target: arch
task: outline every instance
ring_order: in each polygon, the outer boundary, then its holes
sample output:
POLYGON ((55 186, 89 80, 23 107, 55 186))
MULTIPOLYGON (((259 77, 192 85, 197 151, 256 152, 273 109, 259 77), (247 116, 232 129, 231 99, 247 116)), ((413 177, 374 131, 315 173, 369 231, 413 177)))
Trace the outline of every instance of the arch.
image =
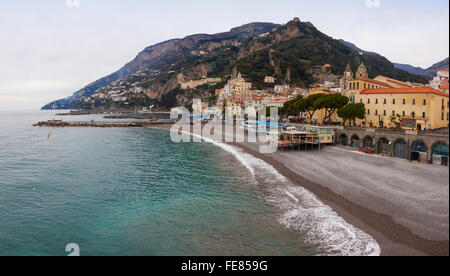
POLYGON ((404 139, 399 139, 395 142, 394 147, 394 156, 400 158, 404 159, 408 159, 409 153, 409 147, 407 143, 404 139))
POLYGON ((432 155, 431 159, 433 164, 437 164, 445 166, 448 166, 449 158, 449 149, 448 144, 442 141, 437 141, 439 142, 434 143, 431 149, 432 151, 432 155))
POLYGON ((373 137, 369 136, 366 136, 363 141, 363 147, 369 149, 374 149, 374 144, 373 140, 374 141, 373 137))
POLYGON ((348 145, 348 136, 345 134, 341 134, 338 139, 338 143, 341 145, 346 146, 348 145))
POLYGON ((391 152, 391 148, 389 140, 383 137, 384 138, 380 138, 377 143, 378 153, 389 153, 391 152))
POLYGON ((415 140, 411 145, 411 161, 416 161, 426 163, 427 161, 428 147, 426 143, 424 141, 420 140, 415 140))
POLYGON ((353 134, 351 137, 350 141, 350 145, 356 148, 361 148, 361 141, 358 135, 357 134, 353 134))

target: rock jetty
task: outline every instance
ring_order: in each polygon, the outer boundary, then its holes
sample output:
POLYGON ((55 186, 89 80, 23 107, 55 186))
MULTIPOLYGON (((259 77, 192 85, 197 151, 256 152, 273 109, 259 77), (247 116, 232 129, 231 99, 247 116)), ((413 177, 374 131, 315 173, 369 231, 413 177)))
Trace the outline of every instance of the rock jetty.
POLYGON ((88 121, 90 122, 82 121, 77 122, 73 121, 51 120, 47 121, 39 122, 33 125, 39 127, 86 127, 109 128, 132 127, 144 127, 150 125, 150 123, 142 122, 102 122, 88 121))

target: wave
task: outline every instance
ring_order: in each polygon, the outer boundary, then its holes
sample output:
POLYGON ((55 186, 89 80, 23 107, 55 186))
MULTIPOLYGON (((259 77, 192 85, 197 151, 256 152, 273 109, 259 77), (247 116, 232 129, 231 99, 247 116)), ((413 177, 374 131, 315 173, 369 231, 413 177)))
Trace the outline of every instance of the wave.
POLYGON ((315 247, 321 252, 319 255, 354 256, 381 256, 381 248, 374 238, 361 230, 348 223, 328 206, 324 204, 312 193, 301 187, 295 185, 277 171, 274 167, 260 159, 253 156, 236 147, 219 142, 212 139, 195 134, 184 132, 184 134, 191 135, 202 139, 206 142, 211 143, 232 154, 249 170, 252 175, 262 187, 268 191, 265 200, 273 206, 280 209, 281 213, 279 223, 290 229, 298 231, 303 234, 307 243, 315 247))

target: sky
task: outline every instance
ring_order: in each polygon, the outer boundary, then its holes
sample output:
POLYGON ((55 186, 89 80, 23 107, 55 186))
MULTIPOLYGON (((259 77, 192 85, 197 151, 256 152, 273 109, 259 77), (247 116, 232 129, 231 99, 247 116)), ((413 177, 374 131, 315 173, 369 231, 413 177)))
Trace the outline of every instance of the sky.
POLYGON ((0 0, 0 110, 25 110, 38 109, 50 101, 66 97, 88 84, 117 70, 132 59, 147 46, 173 38, 180 38, 197 33, 214 33, 227 31, 234 27, 253 22, 270 22, 284 24, 296 17, 311 22, 320 30, 333 38, 347 40, 365 50, 378 52, 393 62, 405 63, 426 68, 449 56, 449 0, 270 0, 230 0, 226 1, 202 0, 6 0, 0 0))

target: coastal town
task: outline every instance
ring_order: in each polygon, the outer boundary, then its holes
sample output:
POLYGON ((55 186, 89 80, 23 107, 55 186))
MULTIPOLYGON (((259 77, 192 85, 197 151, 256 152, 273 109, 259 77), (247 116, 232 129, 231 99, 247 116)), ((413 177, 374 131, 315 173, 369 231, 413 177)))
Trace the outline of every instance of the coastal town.
POLYGON ((0 28, 9 41, 2 43, 2 67, 0 87, 0 256, 186 256, 149 265, 153 269, 160 267, 167 272, 203 272, 210 273, 298 271, 299 263, 290 258, 270 260, 276 256, 449 256, 449 147, 450 143, 449 58, 449 1, 389 1, 377 0, 327 1, 158 1, 96 1, 60 0, 26 4, 8 0, 1 4, 0 28), (226 263, 215 260, 216 256, 229 256, 226 263))
MULTIPOLYGON (((245 110, 252 109, 258 112, 271 108, 278 108, 280 115, 279 128, 275 135, 279 150, 310 149, 331 145, 336 145, 367 154, 375 154, 400 158, 415 162, 426 163, 448 166, 448 157, 449 93, 448 86, 449 70, 439 70, 436 75, 428 84, 404 82, 381 75, 373 79, 369 78, 367 67, 362 62, 354 72, 349 62, 341 78, 334 81, 326 80, 314 84, 307 88, 294 87, 278 82, 274 76, 265 76, 264 83, 268 86, 263 89, 255 89, 253 84, 245 79, 243 75, 235 70, 223 88, 214 90, 218 102, 212 110, 207 102, 195 101, 192 106, 193 113, 206 114, 208 119, 214 116, 220 117, 224 114, 224 120, 230 120, 245 127, 247 131, 263 132, 268 135, 273 135, 268 128, 261 128, 258 122, 249 122, 245 118, 245 110), (350 110, 347 116, 346 109, 350 110)), ((65 126, 114 127, 114 123, 101 124, 97 123, 70 123, 58 121, 36 124, 40 126, 56 125, 65 126)), ((191 81, 181 84, 182 89, 194 88, 201 85, 220 83, 221 79, 205 79, 197 81, 191 81)), ((158 120, 154 119, 149 123, 133 123, 128 126, 140 127, 171 122, 164 118, 158 120)), ((325 75, 331 71, 331 64, 326 64, 319 68, 325 75)), ((114 101, 120 101, 120 95, 114 90, 109 93, 114 101)), ((131 88, 132 92, 138 94, 143 92, 143 88, 131 88)), ((139 116, 114 116, 110 118, 139 118, 139 116)), ((117 127, 127 126, 122 123, 117 123, 117 127)), ((125 90, 127 85, 119 82, 125 90)), ((100 92, 99 97, 107 97, 100 92)))

